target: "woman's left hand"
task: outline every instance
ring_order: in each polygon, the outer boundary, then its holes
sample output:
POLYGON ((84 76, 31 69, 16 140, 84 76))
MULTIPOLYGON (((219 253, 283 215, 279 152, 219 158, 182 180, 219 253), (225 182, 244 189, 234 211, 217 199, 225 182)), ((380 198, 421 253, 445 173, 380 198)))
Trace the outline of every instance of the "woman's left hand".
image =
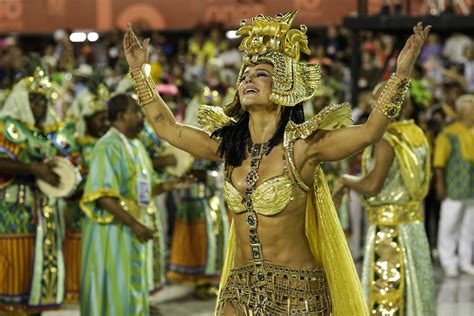
POLYGON ((409 77, 411 72, 420 52, 423 45, 429 33, 431 26, 429 25, 424 27, 420 21, 413 29, 414 34, 411 35, 406 42, 398 57, 397 62, 396 74, 400 77, 409 77))

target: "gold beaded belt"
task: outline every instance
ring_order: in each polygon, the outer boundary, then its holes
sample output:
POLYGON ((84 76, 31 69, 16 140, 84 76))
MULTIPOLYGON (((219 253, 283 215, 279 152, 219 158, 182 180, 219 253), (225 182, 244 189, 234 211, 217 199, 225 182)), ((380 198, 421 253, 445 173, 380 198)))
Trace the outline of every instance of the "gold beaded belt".
POLYGON ((264 309, 259 311, 261 316, 268 315, 329 315, 331 311, 331 303, 328 289, 322 268, 307 270, 293 269, 262 263, 257 270, 254 263, 243 267, 231 269, 229 277, 226 284, 222 290, 217 309, 217 315, 224 314, 227 303, 233 308, 236 315, 258 315, 254 312, 259 302, 258 296, 263 292, 267 299, 264 309), (262 285, 256 270, 263 271, 265 278, 265 283, 261 289, 262 285))
POLYGON ((423 221, 423 212, 420 201, 412 201, 402 204, 392 204, 373 206, 366 206, 366 208, 370 224, 373 225, 395 225, 408 223, 416 221, 423 221))

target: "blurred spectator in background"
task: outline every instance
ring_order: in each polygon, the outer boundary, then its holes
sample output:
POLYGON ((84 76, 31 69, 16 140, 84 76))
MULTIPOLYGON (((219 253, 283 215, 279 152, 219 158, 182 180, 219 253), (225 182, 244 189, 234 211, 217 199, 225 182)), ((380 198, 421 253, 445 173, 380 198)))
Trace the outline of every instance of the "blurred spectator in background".
POLYGON ((474 43, 470 43, 472 44, 464 46, 463 57, 461 63, 463 67, 464 82, 466 90, 469 93, 474 93, 474 43))
POLYGON ((451 123, 456 119, 457 115, 455 108, 456 101, 464 92, 461 86, 456 82, 449 82, 443 85, 443 93, 444 99, 441 101, 440 105, 445 115, 446 123, 451 123))
POLYGON ((435 33, 431 33, 428 37, 427 41, 423 47, 420 54, 419 61, 422 64, 430 57, 432 56, 436 58, 440 58, 442 54, 443 48, 439 35, 435 33))
POLYGON ((444 43, 443 54, 448 60, 454 63, 462 63, 464 52, 464 48, 469 45, 472 45, 472 39, 465 35, 457 32, 451 34, 444 43))
POLYGON ((354 123, 360 122, 362 122, 358 124, 361 124, 366 121, 360 119, 369 115, 373 105, 374 100, 375 101, 372 93, 372 89, 366 88, 363 89, 359 91, 359 98, 357 106, 354 107, 352 113, 352 119, 354 123))
POLYGON ((75 67, 76 63, 75 58, 73 45, 69 40, 69 33, 63 30, 57 30, 53 35, 55 42, 56 40, 56 45, 54 51, 54 57, 57 61, 57 67, 61 70, 72 71, 75 67))
POLYGON ((335 25, 329 25, 326 30, 326 37, 324 41, 325 52, 327 57, 333 60, 343 60, 345 56, 345 51, 348 44, 347 40, 344 36, 339 33, 339 27, 335 25))
POLYGON ((434 168, 436 168, 438 200, 442 201, 439 226, 438 247, 441 264, 447 277, 456 277, 460 271, 474 276, 473 256, 474 230, 474 101, 474 95, 465 95, 456 99, 457 121, 443 129, 436 139, 434 158, 434 168))
POLYGON ((374 63, 374 54, 367 51, 361 51, 361 63, 358 82, 358 87, 364 89, 372 89, 374 81, 378 81, 377 78, 377 74, 382 70, 379 66, 374 63))

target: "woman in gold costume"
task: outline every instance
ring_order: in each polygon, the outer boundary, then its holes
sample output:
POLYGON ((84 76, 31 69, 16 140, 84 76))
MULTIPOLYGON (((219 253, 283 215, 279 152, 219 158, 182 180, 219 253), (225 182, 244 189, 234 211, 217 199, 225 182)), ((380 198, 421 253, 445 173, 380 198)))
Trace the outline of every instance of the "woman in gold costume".
POLYGON ((359 280, 326 183, 320 166, 321 162, 342 159, 379 140, 389 123, 389 119, 397 115, 408 83, 408 77, 429 29, 419 24, 401 52, 398 60, 397 71, 389 81, 386 93, 380 96, 378 104, 365 125, 350 126, 350 104, 330 105, 305 123, 301 103, 314 95, 319 83, 319 66, 299 62, 300 51, 309 55, 306 28, 291 29, 296 11, 271 17, 261 15, 254 17, 251 24, 242 23, 238 32, 243 38, 240 48, 246 53, 238 78, 236 95, 230 105, 223 108, 202 106, 198 114, 203 130, 177 123, 167 106, 156 92, 155 85, 149 76, 147 58, 148 38, 141 44, 129 26, 124 38, 124 49, 139 100, 159 137, 199 158, 222 161, 226 164, 224 194, 229 207, 234 213, 227 254, 223 269, 216 311, 217 315, 271 315, 294 314, 317 315, 368 315, 359 280))

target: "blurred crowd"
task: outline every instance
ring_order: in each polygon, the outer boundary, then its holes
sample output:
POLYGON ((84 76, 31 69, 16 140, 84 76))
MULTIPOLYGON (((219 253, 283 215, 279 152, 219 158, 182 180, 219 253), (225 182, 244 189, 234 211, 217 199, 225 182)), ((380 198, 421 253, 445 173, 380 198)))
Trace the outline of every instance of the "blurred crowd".
MULTIPOLYGON (((61 30, 55 32, 52 38, 25 38, 12 36, 0 37, 0 74, 1 104, 13 84, 23 77, 32 73, 35 66, 41 63, 54 81, 62 87, 63 91, 56 107, 59 115, 64 116, 71 104, 92 77, 106 84, 111 91, 127 89, 120 83, 128 71, 122 50, 122 33, 118 30, 105 34, 96 42, 71 43, 67 32, 61 30)), ((206 86, 215 91, 223 98, 234 85, 241 60, 241 54, 238 49, 239 40, 219 27, 199 27, 191 34, 163 34, 137 30, 144 37, 150 37, 150 61, 154 80, 159 83, 162 94, 169 94, 176 107, 176 113, 184 113, 187 102, 206 86)), ((360 34, 362 41, 359 52, 355 52, 351 44, 351 31, 344 27, 329 25, 326 29, 309 32, 312 55, 304 56, 309 63, 320 63, 322 72, 323 87, 312 101, 313 106, 307 106, 307 116, 314 114, 323 102, 319 96, 331 103, 351 100, 351 80, 350 61, 353 53, 359 54, 360 60, 357 82, 359 103, 354 105, 354 117, 356 121, 370 111, 368 97, 377 83, 388 78, 392 71, 403 39, 390 34, 365 31, 360 34)), ((461 93, 474 93, 474 61, 472 37, 458 33, 443 36, 432 32, 423 48, 413 77, 412 96, 425 109, 420 115, 420 124, 425 124, 440 107, 451 120, 454 114, 448 108, 461 93)))

